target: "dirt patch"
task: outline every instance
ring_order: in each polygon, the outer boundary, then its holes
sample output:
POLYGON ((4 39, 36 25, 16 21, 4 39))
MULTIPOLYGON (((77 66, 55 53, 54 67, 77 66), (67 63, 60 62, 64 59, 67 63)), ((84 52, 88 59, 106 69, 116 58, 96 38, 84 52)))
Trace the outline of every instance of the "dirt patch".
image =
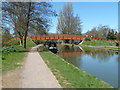
MULTIPOLYGON (((56 69, 55 67, 51 65, 51 68, 53 68, 53 74, 57 76, 59 79, 57 80, 61 79, 64 84, 67 85, 71 85, 71 83, 63 77, 60 73, 61 73, 60 70, 56 69)), ((50 65, 50 62, 48 60, 44 61, 48 64, 46 65, 50 65)))
POLYGON ((20 88, 21 87, 20 83, 21 85, 21 80, 20 82, 21 76, 21 70, 16 70, 14 71, 9 71, 5 73, 2 74, 2 88, 20 88))
POLYGON ((63 83, 67 85, 71 85, 71 83, 69 82, 61 75, 59 70, 55 68, 54 67, 55 72, 52 73, 57 74, 58 77, 63 80, 63 83))
MULTIPOLYGON (((20 68, 19 70, 15 70, 4 73, 2 77, 2 88, 61 88, 61 87, 54 76, 50 70, 46 65, 39 54, 36 49, 37 49, 38 46, 34 47, 33 47, 30 52, 29 51, 25 59, 21 64, 23 65, 22 69, 20 68)), ((20 64, 19 62, 18 64, 20 64)))
MULTIPOLYGON (((16 63, 21 65, 23 66, 19 67, 19 69, 9 71, 2 73, 2 88, 21 88, 21 77, 22 79, 21 75, 23 70, 23 67, 26 62, 25 58, 26 60, 26 56, 23 61, 18 63, 16 63)), ((26 55, 27 57, 27 53, 25 53, 26 55)))
POLYGON ((66 80, 64 80, 64 83, 68 85, 71 85, 71 83, 66 80))

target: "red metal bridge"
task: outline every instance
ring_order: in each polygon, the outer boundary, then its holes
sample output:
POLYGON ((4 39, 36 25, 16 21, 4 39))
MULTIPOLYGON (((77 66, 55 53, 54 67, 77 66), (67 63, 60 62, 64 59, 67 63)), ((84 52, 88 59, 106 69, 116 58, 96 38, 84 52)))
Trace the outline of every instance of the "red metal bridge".
MULTIPOLYGON (((41 35, 29 36, 26 38, 31 38, 33 40, 49 40, 60 39, 64 40, 62 39, 76 40, 85 40, 83 39, 88 38, 98 40, 110 41, 118 43, 120 46, 120 41, 107 39, 99 38, 92 37, 88 37, 81 35, 75 35, 61 34, 50 34, 46 35, 41 35)), ((20 39, 18 38, 14 38, 10 39, 10 41, 13 40, 20 39)))

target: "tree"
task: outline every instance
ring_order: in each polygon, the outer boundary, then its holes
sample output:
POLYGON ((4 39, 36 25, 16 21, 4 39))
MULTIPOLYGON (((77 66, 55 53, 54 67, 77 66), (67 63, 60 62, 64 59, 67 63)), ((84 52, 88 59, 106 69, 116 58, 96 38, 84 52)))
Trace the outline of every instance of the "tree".
POLYGON ((88 31, 84 34, 90 37, 92 36, 93 37, 97 37, 98 35, 97 28, 95 27, 89 31, 88 31))
POLYGON ((9 31, 10 30, 6 30, 2 32, 2 46, 4 46, 8 40, 9 40, 13 37, 12 36, 9 31))
POLYGON ((57 29, 57 33, 62 34, 79 34, 80 36, 81 32, 81 21, 79 17, 77 16, 79 15, 74 16, 72 4, 70 3, 68 3, 64 5, 63 9, 60 10, 60 12, 58 20, 57 29))
POLYGON ((48 29, 50 19, 48 18, 51 16, 55 16, 56 14, 55 12, 51 10, 52 6, 50 3, 42 2, 6 2, 2 3, 6 5, 3 5, 3 11, 6 12, 7 12, 7 16, 9 16, 9 19, 7 18, 4 20, 11 20, 13 23, 12 24, 14 28, 13 27, 14 31, 14 34, 17 36, 19 36, 19 38, 23 39, 23 47, 26 48, 26 40, 28 33, 33 32, 35 31, 33 30, 40 32, 38 31, 42 32, 42 33, 47 31, 48 29))
POLYGON ((85 35, 90 36, 92 36, 98 38, 105 38, 106 39, 108 35, 108 34, 111 29, 109 26, 105 25, 100 25, 97 27, 95 27, 91 29, 91 30, 86 32, 85 35))
POLYGON ((4 23, 8 25, 13 29, 9 29, 14 31, 14 33, 13 34, 17 37, 21 38, 20 39, 20 44, 23 45, 23 36, 25 35, 25 31, 27 27, 26 26, 27 19, 26 18, 27 14, 26 16, 27 8, 26 10, 27 6, 26 4, 28 3, 18 2, 20 3, 16 2, 3 2, 3 8, 2 6, 3 12, 4 14, 2 15, 4 15, 3 18, 4 18, 3 21, 4 22, 6 22, 4 23), (9 25, 10 23, 11 25, 12 26, 9 25))
POLYGON ((98 38, 105 38, 106 40, 108 32, 112 29, 108 26, 106 25, 99 25, 97 29, 98 33, 98 38))
POLYGON ((120 32, 118 32, 116 36, 116 39, 119 40, 120 40, 120 32))
POLYGON ((114 29, 112 29, 108 32, 107 39, 110 39, 115 40, 116 38, 116 37, 114 29))

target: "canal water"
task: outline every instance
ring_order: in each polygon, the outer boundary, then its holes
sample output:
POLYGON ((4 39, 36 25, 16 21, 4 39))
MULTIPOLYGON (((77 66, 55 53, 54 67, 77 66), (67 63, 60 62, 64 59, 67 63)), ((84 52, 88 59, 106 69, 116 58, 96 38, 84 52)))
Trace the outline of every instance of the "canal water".
POLYGON ((68 62, 81 69, 104 81, 108 83, 112 86, 116 88, 118 87, 118 63, 120 63, 120 61, 118 57, 119 53, 120 52, 101 50, 102 49, 89 48, 73 46, 63 45, 58 45, 59 52, 57 54, 68 62))

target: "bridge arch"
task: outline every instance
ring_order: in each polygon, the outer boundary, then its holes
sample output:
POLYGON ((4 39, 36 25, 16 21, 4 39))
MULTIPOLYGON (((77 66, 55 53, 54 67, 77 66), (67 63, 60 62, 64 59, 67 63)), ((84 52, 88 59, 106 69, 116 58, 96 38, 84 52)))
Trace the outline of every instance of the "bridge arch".
POLYGON ((28 36, 28 38, 31 38, 33 40, 47 40, 60 39, 64 39, 77 40, 84 40, 85 37, 81 35, 74 35, 60 34, 56 34, 52 35, 53 34, 49 35, 40 35, 32 36, 28 36))
MULTIPOLYGON (((109 41, 116 42, 116 45, 119 46, 120 45, 120 41, 107 39, 99 38, 92 37, 88 37, 81 35, 75 35, 61 34, 50 34, 46 35, 41 35, 29 36, 26 38, 31 38, 33 40, 50 40, 57 39, 61 39, 65 40, 63 39, 76 40, 84 40, 86 38, 95 39, 96 40, 100 40, 109 41)), ((20 38, 13 38, 8 41, 19 39, 20 38)))

